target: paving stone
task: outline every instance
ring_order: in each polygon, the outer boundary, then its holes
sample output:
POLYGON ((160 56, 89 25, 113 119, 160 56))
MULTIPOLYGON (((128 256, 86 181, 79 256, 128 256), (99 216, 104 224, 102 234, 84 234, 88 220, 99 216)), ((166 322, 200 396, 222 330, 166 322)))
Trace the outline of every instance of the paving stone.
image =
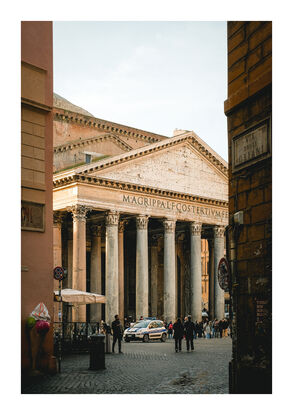
POLYGON ((158 342, 142 343, 138 342, 128 343, 123 343, 123 354, 105 354, 106 369, 97 371, 89 370, 89 354, 81 354, 66 356, 62 359, 61 373, 54 375, 45 375, 29 384, 22 384, 22 394, 144 394, 148 393, 165 394, 223 394, 228 393, 228 363, 231 359, 231 353, 232 343, 230 338, 216 339, 202 339, 195 340, 195 350, 187 353, 184 341, 182 353, 175 353, 173 340, 169 340, 165 343, 158 342))

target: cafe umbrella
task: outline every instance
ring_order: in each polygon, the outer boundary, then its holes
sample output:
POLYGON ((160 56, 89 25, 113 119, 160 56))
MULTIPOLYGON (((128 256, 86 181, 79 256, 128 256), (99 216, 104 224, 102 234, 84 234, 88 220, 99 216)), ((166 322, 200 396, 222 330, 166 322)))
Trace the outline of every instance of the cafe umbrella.
MULTIPOLYGON (((106 304, 106 297, 103 295, 68 288, 66 289, 58 290, 54 291, 54 301, 70 303, 74 306, 89 304, 106 304)), ((58 351, 59 373, 61 370, 61 357, 62 353, 61 348, 61 339, 58 335, 58 351)))
POLYGON ((54 291, 54 300, 57 301, 66 302, 79 305, 89 304, 102 303, 106 303, 106 297, 102 295, 94 293, 76 290, 68 288, 66 289, 58 290, 54 291))

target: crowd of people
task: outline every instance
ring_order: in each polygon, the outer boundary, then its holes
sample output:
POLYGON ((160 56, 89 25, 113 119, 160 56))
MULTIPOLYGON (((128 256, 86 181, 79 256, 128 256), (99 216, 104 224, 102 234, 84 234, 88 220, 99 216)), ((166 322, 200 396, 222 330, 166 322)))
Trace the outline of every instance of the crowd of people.
MULTIPOLYGON (((190 316, 186 316, 183 321, 179 318, 173 323, 171 320, 168 324, 165 320, 164 325, 167 331, 168 339, 175 339, 175 351, 177 352, 182 350, 182 340, 186 339, 186 347, 187 351, 194 350, 194 345, 193 341, 198 338, 204 338, 208 339, 215 338, 222 338, 231 336, 231 332, 229 319, 225 318, 218 320, 219 319, 209 320, 206 318, 199 322, 197 321, 193 322, 190 316)), ((130 319, 125 318, 124 323, 124 329, 121 323, 118 315, 115 315, 115 319, 110 326, 103 321, 100 322, 98 332, 104 334, 113 334, 112 353, 114 353, 115 344, 118 340, 118 347, 119 353, 122 353, 121 348, 121 342, 124 330, 131 325, 130 319)))
MULTIPOLYGON (((218 338, 227 337, 231 335, 229 319, 224 318, 219 320, 217 319, 211 320, 205 319, 200 322, 196 321, 194 323, 193 339, 200 338, 218 338)), ((172 340, 174 333, 174 325, 171 320, 168 324, 165 320, 164 325, 168 332, 168 338, 172 340)), ((188 317, 185 317, 183 323, 183 324, 188 321, 188 317)))
POLYGON ((171 320, 168 324, 165 320, 164 325, 167 330, 169 339, 174 338, 175 342, 175 352, 182 351, 182 341, 184 337, 186 341, 186 347, 187 351, 194 350, 194 345, 193 341, 197 338, 221 338, 230 336, 230 325, 228 319, 225 318, 220 320, 216 319, 210 321, 206 319, 200 322, 192 322, 191 316, 185 317, 183 323, 179 317, 173 325, 171 320))

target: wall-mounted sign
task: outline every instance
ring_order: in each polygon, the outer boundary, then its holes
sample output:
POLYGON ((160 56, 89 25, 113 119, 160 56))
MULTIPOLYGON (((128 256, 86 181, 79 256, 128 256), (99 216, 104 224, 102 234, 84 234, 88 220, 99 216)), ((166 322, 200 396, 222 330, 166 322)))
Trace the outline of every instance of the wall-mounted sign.
POLYGON ((31 202, 23 201, 21 203, 21 230, 35 231, 44 232, 45 228, 44 215, 44 206, 45 205, 31 202))
POLYGON ((225 258, 221 258, 219 262, 218 269, 218 281, 221 288, 222 289, 227 292, 229 289, 229 283, 230 277, 229 266, 227 261, 225 258))
POLYGON ((266 119, 250 128, 246 130, 232 139, 232 171, 236 171, 258 162, 266 158, 271 156, 271 132, 270 119, 266 119))

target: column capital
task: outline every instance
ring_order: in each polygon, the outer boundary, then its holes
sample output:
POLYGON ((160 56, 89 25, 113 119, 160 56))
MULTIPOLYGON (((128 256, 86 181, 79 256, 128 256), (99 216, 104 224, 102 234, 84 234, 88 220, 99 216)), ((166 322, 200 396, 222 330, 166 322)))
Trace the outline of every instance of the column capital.
POLYGON ((172 219, 164 219, 163 222, 165 233, 174 233, 176 228, 176 220, 172 219))
POLYGON ((201 236, 202 224, 197 222, 192 222, 190 223, 190 227, 191 235, 194 236, 201 236))
POLYGON ((136 221, 137 229, 141 230, 146 229, 147 229, 148 224, 148 220, 149 216, 145 215, 139 215, 136 217, 136 221))
POLYGON ((102 226, 100 225, 93 225, 90 227, 91 233, 91 235, 95 237, 101 237, 102 235, 102 226))
POLYGON ((119 220, 119 212, 115 211, 108 211, 105 216, 105 220, 106 226, 110 226, 113 225, 118 226, 119 220))
POLYGON ((62 222, 64 218, 64 212, 58 211, 54 211, 53 214, 53 223, 54 227, 56 227, 61 228, 62 222))
POLYGON ((214 229, 214 237, 217 238, 223 238, 224 236, 225 230, 225 226, 215 226, 214 229))
POLYGON ((86 214, 92 210, 90 207, 83 205, 74 205, 72 206, 67 207, 67 211, 71 212, 73 219, 73 221, 86 221, 86 214))
POLYGON ((120 220, 118 224, 118 231, 119 233, 123 233, 125 228, 125 225, 129 222, 126 220, 120 220))

